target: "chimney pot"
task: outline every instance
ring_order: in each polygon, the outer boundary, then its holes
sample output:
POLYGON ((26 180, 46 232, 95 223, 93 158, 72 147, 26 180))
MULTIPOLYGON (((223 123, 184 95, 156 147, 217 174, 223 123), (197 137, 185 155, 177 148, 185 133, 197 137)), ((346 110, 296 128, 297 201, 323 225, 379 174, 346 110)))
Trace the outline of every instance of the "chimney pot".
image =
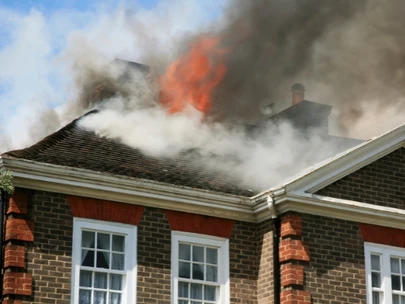
POLYGON ((300 83, 296 83, 291 87, 292 97, 292 105, 294 105, 304 100, 305 91, 305 87, 301 84, 300 83))

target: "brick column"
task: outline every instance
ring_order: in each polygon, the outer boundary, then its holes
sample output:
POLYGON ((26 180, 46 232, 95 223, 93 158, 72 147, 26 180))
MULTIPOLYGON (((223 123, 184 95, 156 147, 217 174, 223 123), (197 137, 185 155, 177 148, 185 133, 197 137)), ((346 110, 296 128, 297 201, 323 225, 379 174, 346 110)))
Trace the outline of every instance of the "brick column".
POLYGON ((281 239, 279 247, 279 258, 281 270, 281 284, 282 290, 280 296, 280 300, 281 304, 311 304, 310 293, 304 290, 304 263, 309 262, 310 258, 308 249, 302 241, 302 221, 300 216, 288 214, 282 217, 281 220, 281 231, 280 233, 281 239))
POLYGON ((28 192, 21 190, 16 190, 13 196, 9 199, 6 211, 4 247, 4 265, 3 290, 2 294, 4 298, 3 303, 23 303, 15 297, 24 296, 32 296, 32 275, 26 272, 26 258, 27 244, 34 241, 34 222, 28 218, 27 209, 28 211, 28 192))

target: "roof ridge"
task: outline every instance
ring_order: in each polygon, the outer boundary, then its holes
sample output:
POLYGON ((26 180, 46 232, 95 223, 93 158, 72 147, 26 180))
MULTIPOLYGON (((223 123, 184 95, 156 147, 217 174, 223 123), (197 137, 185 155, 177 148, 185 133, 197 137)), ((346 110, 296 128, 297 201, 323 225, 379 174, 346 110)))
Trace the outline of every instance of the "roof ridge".
POLYGON ((69 131, 76 127, 78 127, 77 122, 84 117, 100 112, 98 111, 100 110, 94 109, 90 111, 75 119, 63 127, 57 130, 31 146, 19 149, 8 151, 1 154, 2 157, 9 156, 18 158, 22 158, 33 153, 43 152, 62 140, 67 136, 69 131))

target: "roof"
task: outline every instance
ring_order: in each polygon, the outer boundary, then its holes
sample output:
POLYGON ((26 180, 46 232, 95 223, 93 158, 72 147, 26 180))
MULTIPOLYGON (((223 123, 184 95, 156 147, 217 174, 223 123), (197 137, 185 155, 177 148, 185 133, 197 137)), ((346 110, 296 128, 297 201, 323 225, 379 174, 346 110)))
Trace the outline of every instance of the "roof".
POLYGON ((379 136, 372 138, 333 156, 317 163, 309 167, 275 187, 261 193, 257 196, 273 192, 284 193, 314 193, 319 189, 326 186, 343 177, 373 162, 378 159, 387 155, 397 149, 405 147, 405 124, 402 125, 387 132, 379 136))
MULTIPOLYGON (((142 179, 165 183, 241 196, 249 197, 254 194, 251 190, 243 189, 235 178, 222 172, 204 167, 201 162, 191 161, 196 151, 188 151, 176 157, 151 157, 116 140, 100 137, 93 132, 80 127, 78 123, 79 118, 32 146, 24 149, 12 151, 3 154, 1 158, 17 158, 47 164, 68 167, 85 169, 101 173, 142 179)), ((91 115, 97 111, 92 111, 85 115, 91 115)))

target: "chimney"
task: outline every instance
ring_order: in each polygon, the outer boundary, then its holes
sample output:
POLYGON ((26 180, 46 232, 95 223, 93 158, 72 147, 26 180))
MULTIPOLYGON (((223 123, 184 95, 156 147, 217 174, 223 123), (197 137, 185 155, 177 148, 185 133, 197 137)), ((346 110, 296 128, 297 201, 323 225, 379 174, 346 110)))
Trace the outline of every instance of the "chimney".
POLYGON ((296 83, 291 87, 292 97, 292 105, 298 104, 300 102, 304 100, 305 87, 301 84, 300 83, 296 83))

